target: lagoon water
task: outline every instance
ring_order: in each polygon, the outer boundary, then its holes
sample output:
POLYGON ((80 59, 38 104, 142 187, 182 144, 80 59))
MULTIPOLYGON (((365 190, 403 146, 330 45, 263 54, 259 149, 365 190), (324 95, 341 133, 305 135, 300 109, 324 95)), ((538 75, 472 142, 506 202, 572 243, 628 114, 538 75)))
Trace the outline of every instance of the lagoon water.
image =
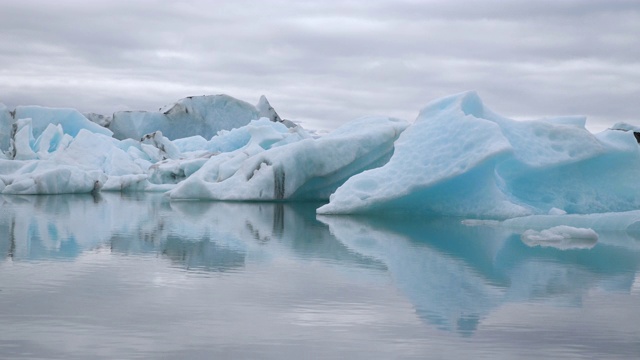
POLYGON ((388 219, 315 216, 316 204, 189 202, 170 202, 160 194, 103 194, 99 195, 0 197, 0 359, 202 359, 227 358, 296 359, 486 358, 497 359, 562 359, 637 358, 640 354, 640 234, 620 233, 600 234, 599 242, 561 249, 527 246, 517 233, 499 227, 465 226, 457 219, 388 219))

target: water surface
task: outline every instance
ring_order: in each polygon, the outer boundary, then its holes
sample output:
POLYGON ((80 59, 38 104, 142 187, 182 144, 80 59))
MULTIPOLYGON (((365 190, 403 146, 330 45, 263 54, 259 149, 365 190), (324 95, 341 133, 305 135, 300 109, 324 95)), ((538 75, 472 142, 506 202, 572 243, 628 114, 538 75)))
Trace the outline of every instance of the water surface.
POLYGON ((397 358, 481 358, 502 359, 525 358, 636 358, 640 352, 640 240, 632 233, 601 233, 598 243, 561 249, 526 245, 517 233, 497 227, 462 226, 459 219, 393 220, 372 218, 315 216, 317 204, 174 202, 155 194, 104 194, 97 196, 0 196, 0 359, 77 359, 150 358, 159 359, 260 358, 273 359, 324 358, 384 359, 397 358))

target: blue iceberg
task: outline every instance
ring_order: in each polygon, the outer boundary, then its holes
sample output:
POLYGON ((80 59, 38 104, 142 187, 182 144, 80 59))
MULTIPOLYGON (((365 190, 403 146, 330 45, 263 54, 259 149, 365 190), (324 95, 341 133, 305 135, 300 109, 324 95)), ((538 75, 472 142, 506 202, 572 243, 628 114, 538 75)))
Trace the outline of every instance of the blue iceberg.
POLYGON ((24 106, 12 110, 0 105, 0 191, 4 194, 52 194, 109 191, 163 191, 174 200, 286 201, 317 200, 330 201, 316 211, 321 214, 391 214, 428 216, 439 215, 486 219, 502 219, 536 216, 625 212, 640 209, 640 189, 635 185, 640 173, 640 154, 635 126, 621 123, 595 135, 585 128, 586 119, 577 115, 518 122, 501 116, 488 109, 475 92, 466 92, 437 100, 427 105, 413 123, 382 116, 369 116, 354 120, 323 136, 287 120, 282 120, 264 96, 256 106, 223 95, 186 98, 156 113, 117 113, 111 118, 90 114, 84 115, 74 110, 24 106))
POLYGON ((532 121, 516 121, 499 116, 485 107, 476 93, 468 92, 435 101, 423 109, 417 119, 396 141, 394 155, 384 166, 361 173, 351 178, 331 196, 330 203, 317 210, 323 214, 384 213, 415 213, 470 217, 505 218, 536 214, 546 214, 553 209, 569 213, 593 213, 634 210, 640 206, 640 189, 635 185, 640 173, 640 151, 633 132, 610 130, 594 135, 585 129, 585 119, 580 117, 551 118, 532 121))

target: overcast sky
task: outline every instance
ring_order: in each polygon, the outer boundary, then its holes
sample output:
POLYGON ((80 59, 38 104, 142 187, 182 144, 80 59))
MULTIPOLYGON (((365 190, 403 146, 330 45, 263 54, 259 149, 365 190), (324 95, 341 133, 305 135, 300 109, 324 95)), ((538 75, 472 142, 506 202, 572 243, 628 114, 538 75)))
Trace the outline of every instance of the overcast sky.
POLYGON ((350 1, 162 1, 72 0, 44 1, 2 1, 0 18, 0 101, 11 107, 30 104, 74 108, 108 114, 118 110, 153 110, 187 96, 224 93, 255 104, 264 93, 282 117, 301 121, 309 127, 331 129, 351 119, 368 114, 390 115, 413 121, 421 107, 439 97, 467 90, 477 90, 486 105, 497 113, 518 119, 558 115, 587 115, 589 129, 597 132, 621 120, 640 125, 640 0, 566 0, 410 1, 384 0, 350 1))

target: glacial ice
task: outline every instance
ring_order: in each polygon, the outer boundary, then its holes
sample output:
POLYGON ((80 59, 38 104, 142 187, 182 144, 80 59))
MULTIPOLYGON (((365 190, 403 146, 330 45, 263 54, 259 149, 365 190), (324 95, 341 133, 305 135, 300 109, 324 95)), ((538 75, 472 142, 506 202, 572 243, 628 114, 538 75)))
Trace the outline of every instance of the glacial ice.
POLYGON ((179 184, 168 195, 173 199, 258 200, 318 200, 325 199, 351 176, 364 170, 384 164, 393 152, 393 143, 408 124, 398 119, 382 117, 365 117, 344 125, 327 136, 317 139, 297 137, 291 141, 292 134, 283 124, 280 131, 254 133, 249 143, 241 149, 224 153, 210 158, 202 168, 179 184))
MULTIPOLYGON (((168 138, 172 140, 198 135, 208 139, 216 135, 219 130, 228 130, 246 125, 252 120, 256 120, 262 117, 266 117, 275 122, 283 122, 264 96, 260 100, 257 107, 245 102, 226 95, 214 95, 212 96, 195 96, 182 99, 172 105, 162 108, 157 112, 133 111, 123 111, 114 113, 109 122, 109 127, 114 133, 114 138, 123 139, 129 138, 138 139, 149 133, 160 131, 168 138)), ((103 121, 97 116, 93 116, 94 121, 103 121)))
POLYGON ((515 121, 495 114, 485 107, 476 93, 468 92, 431 102, 423 109, 415 122, 397 140, 393 157, 384 166, 353 176, 331 196, 330 203, 317 210, 322 214, 373 213, 413 213, 488 218, 505 218, 547 213, 554 208, 569 213, 593 213, 634 210, 640 208, 640 187, 636 186, 640 173, 640 152, 632 132, 609 130, 595 135, 584 129, 584 118, 570 117, 532 121, 515 121))
POLYGON ((14 120, 31 118, 33 129, 33 137, 38 138, 50 124, 61 126, 65 134, 75 137, 80 130, 84 129, 97 134, 102 134, 108 136, 114 135, 110 130, 103 127, 90 121, 75 109, 57 108, 52 108, 37 106, 19 106, 15 108, 14 120))
POLYGON ((528 228, 539 232, 560 225, 583 227, 571 217, 575 214, 622 213, 640 209, 640 187, 635 185, 640 173, 640 151, 635 135, 638 128, 628 124, 618 124, 603 132, 594 135, 585 129, 585 117, 568 116, 528 121, 516 121, 497 115, 487 108, 475 92, 466 92, 434 101, 426 106, 413 123, 381 116, 369 116, 354 120, 322 137, 280 117, 263 96, 255 106, 225 95, 188 97, 156 113, 140 112, 123 112, 107 117, 89 113, 85 116, 73 109, 54 109, 35 106, 19 106, 14 111, 0 104, 0 191, 4 194, 50 194, 107 191, 161 191, 174 200, 200 199, 241 201, 302 200, 330 200, 317 211, 321 214, 397 214, 415 216, 443 215, 482 219, 537 221, 545 217, 556 219, 543 228, 528 228))

